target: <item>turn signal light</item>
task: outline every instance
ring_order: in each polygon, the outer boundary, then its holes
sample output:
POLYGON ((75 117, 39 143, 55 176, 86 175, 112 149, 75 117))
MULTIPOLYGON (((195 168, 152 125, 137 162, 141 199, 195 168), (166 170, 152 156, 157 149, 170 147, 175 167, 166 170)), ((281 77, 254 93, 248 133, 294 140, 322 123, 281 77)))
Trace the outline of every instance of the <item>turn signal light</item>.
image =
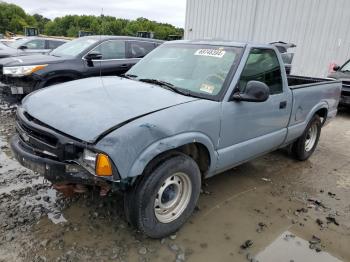
POLYGON ((112 165, 110 160, 108 156, 104 154, 100 153, 97 155, 96 170, 96 175, 99 176, 111 176, 112 174, 112 165))

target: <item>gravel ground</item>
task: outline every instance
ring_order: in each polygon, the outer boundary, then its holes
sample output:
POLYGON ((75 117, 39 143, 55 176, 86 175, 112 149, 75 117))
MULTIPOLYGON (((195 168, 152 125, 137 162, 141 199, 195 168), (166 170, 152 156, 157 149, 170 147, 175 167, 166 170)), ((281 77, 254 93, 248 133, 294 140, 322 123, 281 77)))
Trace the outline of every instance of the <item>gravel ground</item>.
POLYGON ((122 200, 120 195, 109 195, 104 198, 93 192, 66 198, 52 188, 50 184, 37 174, 19 165, 13 158, 7 141, 14 132, 14 114, 16 107, 0 99, 0 261, 199 261, 305 261, 306 256, 308 261, 350 261, 350 149, 349 145, 350 139, 350 111, 342 110, 336 120, 322 130, 320 144, 312 158, 305 162, 294 161, 283 149, 250 162, 205 181, 198 206, 190 220, 177 234, 161 240, 150 240, 125 223, 122 208, 122 200))

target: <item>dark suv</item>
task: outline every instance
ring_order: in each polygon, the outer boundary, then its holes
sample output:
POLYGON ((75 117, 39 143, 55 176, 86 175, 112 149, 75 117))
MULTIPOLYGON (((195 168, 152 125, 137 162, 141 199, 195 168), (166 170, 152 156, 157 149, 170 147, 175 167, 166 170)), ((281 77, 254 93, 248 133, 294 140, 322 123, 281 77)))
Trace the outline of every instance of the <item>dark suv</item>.
POLYGON ((20 97, 38 89, 55 84, 72 80, 94 76, 107 75, 121 75, 127 71, 143 57, 163 42, 159 40, 117 36, 88 36, 73 40, 59 47, 46 55, 38 55, 0 59, 0 87, 8 90, 14 95, 20 95, 20 97))
POLYGON ((342 80, 342 88, 341 97, 339 105, 344 106, 350 108, 350 60, 349 60, 341 66, 336 65, 335 64, 333 68, 334 72, 330 73, 328 77, 339 80, 342 80))

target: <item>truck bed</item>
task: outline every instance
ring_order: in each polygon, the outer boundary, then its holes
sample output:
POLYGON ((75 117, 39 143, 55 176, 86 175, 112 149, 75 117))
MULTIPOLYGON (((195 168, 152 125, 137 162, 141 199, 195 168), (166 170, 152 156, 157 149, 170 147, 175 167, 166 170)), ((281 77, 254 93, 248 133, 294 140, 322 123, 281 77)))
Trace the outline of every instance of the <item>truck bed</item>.
POLYGON ((304 131, 314 112, 320 108, 327 108, 325 113, 326 119, 324 120, 329 120, 335 117, 336 113, 342 86, 341 81, 323 78, 317 78, 297 76, 287 76, 289 85, 293 95, 293 103, 291 117, 289 124, 288 136, 287 141, 290 142, 298 138, 304 131))
POLYGON ((304 88, 309 87, 315 85, 324 84, 328 84, 337 82, 341 82, 339 81, 327 78, 319 78, 300 76, 293 75, 289 75, 287 76, 288 82, 288 86, 289 84, 290 89, 304 88))

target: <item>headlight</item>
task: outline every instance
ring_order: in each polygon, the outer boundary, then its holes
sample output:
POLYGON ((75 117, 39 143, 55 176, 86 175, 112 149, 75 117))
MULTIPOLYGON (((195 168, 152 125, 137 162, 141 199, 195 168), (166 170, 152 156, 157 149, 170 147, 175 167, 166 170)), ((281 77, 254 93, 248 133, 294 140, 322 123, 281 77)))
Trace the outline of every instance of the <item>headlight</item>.
POLYGON ((6 75, 10 75, 19 77, 22 76, 29 75, 46 67, 47 65, 46 63, 45 65, 41 65, 23 66, 7 67, 3 67, 3 74, 6 75))
POLYGON ((90 150, 86 149, 85 149, 83 153, 83 155, 82 159, 86 165, 87 165, 93 170, 95 170, 96 162, 97 153, 94 152, 90 150))
POLYGON ((82 159, 89 169, 94 172, 95 175, 100 176, 111 176, 113 172, 112 169, 112 164, 109 158, 106 154, 100 153, 96 153, 90 150, 86 149, 85 149, 83 153, 82 159))

